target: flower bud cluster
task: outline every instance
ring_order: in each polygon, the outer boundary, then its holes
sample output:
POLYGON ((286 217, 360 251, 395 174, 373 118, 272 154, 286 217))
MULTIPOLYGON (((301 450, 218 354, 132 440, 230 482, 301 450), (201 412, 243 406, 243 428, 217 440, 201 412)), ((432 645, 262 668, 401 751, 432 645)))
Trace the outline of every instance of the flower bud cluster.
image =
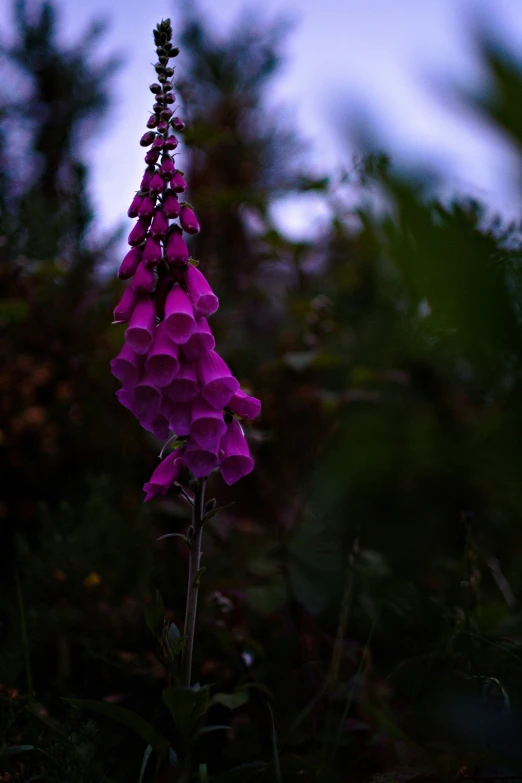
POLYGON ((201 228, 191 205, 178 199, 187 187, 182 172, 177 169, 173 154, 179 143, 171 130, 182 131, 184 124, 170 108, 175 102, 171 80, 175 70, 167 64, 179 51, 171 45, 172 31, 169 19, 158 25, 154 33, 158 61, 155 67, 158 81, 149 87, 156 101, 140 144, 148 149, 145 156, 146 167, 139 190, 132 200, 127 215, 137 220, 128 237, 130 248, 119 269, 118 278, 131 281, 114 311, 114 323, 127 323, 123 348, 111 364, 112 374, 123 384, 116 397, 138 418, 141 425, 162 440, 167 440, 173 433, 181 444, 164 459, 144 487, 146 499, 165 494, 170 486, 177 481, 183 465, 197 478, 204 478, 218 466, 226 483, 232 484, 253 470, 253 462, 238 417, 252 419, 260 413, 260 401, 244 393, 225 362, 215 350, 215 340, 207 320, 218 309, 219 301, 189 253, 183 234, 197 234, 201 228))

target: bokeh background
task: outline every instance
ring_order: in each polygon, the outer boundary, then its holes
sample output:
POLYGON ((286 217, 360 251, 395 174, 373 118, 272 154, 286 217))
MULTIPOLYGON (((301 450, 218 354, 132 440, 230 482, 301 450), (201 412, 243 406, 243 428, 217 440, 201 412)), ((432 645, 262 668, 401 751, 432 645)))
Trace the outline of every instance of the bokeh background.
MULTIPOLYGON (((176 745, 176 730, 159 696, 168 676, 149 626, 160 596, 169 622, 183 623, 187 556, 182 540, 159 536, 185 530, 189 516, 176 495, 144 506, 141 488, 154 468, 161 445, 117 404, 109 363, 122 343, 122 329, 109 323, 123 285, 115 279, 129 228, 126 210, 142 176, 140 139, 151 106, 152 27, 170 15, 181 50, 175 80, 187 127, 180 159, 203 230, 190 247, 222 301, 213 323, 220 350, 243 385, 263 401, 263 416, 247 429, 257 470, 231 490, 215 475, 209 490, 225 508, 206 527, 195 671, 217 696, 209 720, 230 728, 203 736, 197 747, 201 781, 351 781, 440 780, 522 774, 521 732, 522 380, 520 165, 522 138, 522 9, 518 1, 387 0, 262 3, 122 3, 20 0, 0 7, 0 476, 0 546, 3 588, 0 597, 0 781, 138 781, 146 742, 129 727, 69 703, 66 698, 89 698, 134 710, 176 745)), ((177 780, 175 767, 160 770, 156 780, 177 780)), ((153 780, 152 764, 141 779, 153 780)))

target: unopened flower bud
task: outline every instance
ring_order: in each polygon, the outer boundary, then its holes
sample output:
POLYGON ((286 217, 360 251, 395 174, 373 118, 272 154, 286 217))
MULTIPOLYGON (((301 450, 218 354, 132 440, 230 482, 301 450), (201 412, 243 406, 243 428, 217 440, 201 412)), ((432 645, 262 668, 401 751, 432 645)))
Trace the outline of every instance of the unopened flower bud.
POLYGON ((179 48, 175 46, 173 47, 171 47, 169 51, 169 56, 170 58, 174 58, 178 56, 179 52, 179 48))
POLYGON ((161 64, 159 63, 155 65, 155 67, 156 73, 160 74, 164 74, 165 72, 165 67, 161 64))
POLYGON ((132 288, 139 294, 146 294, 151 293, 154 289, 154 281, 155 283, 154 275, 150 268, 145 266, 142 260, 138 266, 132 281, 132 288))
POLYGON ((160 116, 162 119, 169 120, 172 115, 172 110, 169 108, 163 108, 160 113, 160 116))
POLYGON ((132 246, 136 246, 141 244, 144 240, 147 234, 149 224, 149 220, 141 218, 140 217, 131 231, 128 238, 128 244, 132 246))
POLYGON ((168 262, 175 265, 184 265, 187 261, 189 257, 188 249, 180 233, 179 229, 172 232, 169 236, 166 244, 165 253, 168 262))
POLYGON ((158 194, 163 192, 165 188, 165 182, 164 178, 157 171, 152 178, 150 184, 149 188, 150 192, 154 194, 158 194))
POLYGON ((144 218, 151 219, 154 213, 155 203, 155 198, 151 198, 150 196, 145 196, 142 201, 138 210, 138 216, 144 218))
POLYGON ((149 150, 145 156, 144 158, 145 162, 149 165, 156 163, 159 157, 159 151, 155 149, 156 150, 149 150))
POLYGON ((171 90, 173 85, 172 84, 170 81, 165 81, 163 86, 165 90, 169 91, 171 90))
POLYGON ((169 67, 164 70, 165 75, 170 78, 171 77, 174 75, 174 69, 171 67, 169 67))
POLYGON ((178 117, 174 117, 171 121, 171 124, 173 128, 177 131, 183 131, 185 127, 185 123, 178 117))
POLYGON ((195 214, 193 210, 186 206, 182 206, 180 212, 180 223, 184 231, 191 234, 197 234, 200 230, 200 226, 195 214))
POLYGON ((165 140, 165 142, 164 147, 168 150, 175 150, 178 145, 178 141, 176 137, 172 135, 165 140))
POLYGON ((148 119, 147 123, 147 127, 153 129, 154 127, 155 129, 158 124, 158 118, 157 116, 153 114, 148 119))
POLYGON ((124 292, 123 295, 115 309, 113 314, 114 318, 114 323, 121 323, 129 321, 132 315, 138 301, 138 297, 132 288, 128 287, 124 292))
POLYGON ((162 210, 160 209, 156 209, 152 222, 150 230, 151 235, 156 238, 160 238, 164 237, 167 233, 169 225, 167 220, 162 210))
POLYGON ((154 132, 148 131, 141 137, 140 141, 140 145, 144 147, 146 147, 152 144, 154 140, 155 136, 154 132))
POLYGON ((174 192, 182 192, 187 189, 187 184, 180 172, 177 170, 171 180, 170 186, 174 192))
POLYGON ((149 170, 146 170, 141 181, 140 188, 141 191, 148 191, 152 175, 149 170))
POLYGON ((175 174, 176 170, 175 166, 172 160, 168 156, 164 156, 161 163, 160 170, 163 177, 168 180, 172 178, 175 174))
POLYGON ((168 129, 168 123, 164 121, 160 121, 158 125, 158 131, 161 133, 165 133, 168 129))
POLYGON ((161 136, 157 136, 154 140, 152 147, 153 150, 160 150, 163 148, 164 144, 164 140, 161 136))
POLYGON ((161 85, 157 83, 154 83, 149 86, 150 91, 154 94, 157 94, 161 92, 161 85))
POLYGON ((133 199, 127 211, 128 217, 133 218, 137 217, 139 213, 138 210, 141 204, 142 200, 142 196, 136 194, 133 199))
POLYGON ((174 219, 178 217, 180 213, 180 206, 177 198, 175 194, 170 190, 168 190, 165 195, 163 203, 163 211, 166 217, 170 219, 174 219))
POLYGON ((166 96, 164 94, 160 93, 160 94, 156 96, 156 99, 157 103, 162 105, 165 104, 166 100, 166 96))
POLYGON ((140 261, 142 255, 141 250, 137 247, 133 247, 127 253, 122 262, 118 272, 118 278, 121 280, 127 279, 133 276, 140 261))
POLYGON ((142 256, 145 266, 150 267, 154 266, 160 263, 162 259, 163 253, 162 247, 158 239, 149 236, 146 241, 142 256))

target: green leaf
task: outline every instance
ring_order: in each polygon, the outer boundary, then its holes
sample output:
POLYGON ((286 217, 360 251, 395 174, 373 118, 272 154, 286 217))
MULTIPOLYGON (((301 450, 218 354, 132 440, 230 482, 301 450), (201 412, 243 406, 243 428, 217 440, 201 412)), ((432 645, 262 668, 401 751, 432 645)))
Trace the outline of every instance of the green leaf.
POLYGON ((0 751, 0 755, 14 755, 18 753, 33 751, 37 749, 34 745, 15 745, 0 751))
POLYGON ((208 686, 202 687, 196 686, 192 687, 178 686, 165 689, 162 694, 163 701, 173 717, 182 740, 186 745, 196 735, 203 719, 211 704, 210 697, 210 690, 208 686))
POLYGON ((208 779, 207 765, 202 763, 199 767, 199 783, 208 783, 209 777, 208 779))
POLYGON ((165 610, 163 598, 158 590, 156 590, 153 601, 145 607, 145 620, 148 628, 155 637, 161 636, 163 630, 164 622, 165 610))
POLYGON ((223 693, 216 693, 212 699, 212 702, 220 704, 233 710, 245 704, 249 701, 249 693, 245 690, 240 690, 231 694, 223 693))
POLYGON ((148 722, 134 712, 120 706, 94 700, 83 699, 65 698, 64 701, 86 709, 92 710, 115 720, 136 732, 140 736, 152 747, 159 757, 163 760, 167 758, 169 750, 169 742, 148 722))
POLYGON ((153 751, 153 747, 149 744, 145 750, 144 754, 139 778, 138 783, 142 783, 147 765, 151 755, 153 751))

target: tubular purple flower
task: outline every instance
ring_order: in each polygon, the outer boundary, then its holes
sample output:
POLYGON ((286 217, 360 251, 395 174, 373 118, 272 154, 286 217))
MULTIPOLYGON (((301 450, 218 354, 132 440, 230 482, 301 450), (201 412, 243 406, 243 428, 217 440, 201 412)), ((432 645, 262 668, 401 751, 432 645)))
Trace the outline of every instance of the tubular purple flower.
POLYGON ((222 358, 215 351, 211 351, 199 358, 196 363, 199 378, 202 385, 202 395, 214 408, 220 409, 226 406, 232 395, 239 389, 239 383, 236 378, 232 376, 230 370, 222 358))
POLYGON ((137 355, 125 342, 117 357, 111 360, 110 364, 112 373, 122 384, 125 387, 131 387, 137 382, 143 367, 143 357, 137 355))
POLYGON ((184 402, 175 402, 171 397, 163 396, 161 407, 161 413, 167 418, 171 431, 178 436, 184 436, 189 435, 192 418, 192 401, 184 402))
POLYGON ((215 346, 215 340, 207 321, 202 317, 196 317, 196 329, 183 346, 183 353, 187 360, 191 361, 198 358, 203 354, 213 350, 215 346))
POLYGON ((153 176, 150 183, 149 188, 150 192, 154 194, 159 194, 163 192, 165 188, 165 181, 161 175, 157 171, 153 176))
POLYGON ((152 342, 155 333, 156 325, 156 317, 154 304, 149 297, 138 299, 125 334, 125 341, 138 355, 146 354, 152 342))
POLYGON ((153 473, 149 482, 145 483, 143 489, 146 493, 145 502, 149 501, 154 497, 158 495, 164 496, 170 487, 178 480, 182 466, 182 456, 179 450, 176 450, 167 455, 153 473))
POLYGON ((252 419, 256 418, 259 414, 261 410, 261 403, 259 399, 248 395, 246 393, 239 389, 231 398, 228 404, 228 408, 243 418, 252 419))
POLYGON ((191 234, 195 234, 199 233, 200 229, 200 225, 193 210, 186 206, 182 206, 180 212, 180 222, 182 229, 186 232, 191 234))
POLYGON ((151 235, 156 238, 160 238, 164 237, 167 233, 169 225, 168 221, 165 216, 163 212, 160 208, 157 208, 154 215, 151 226, 150 231, 151 235))
POLYGON ((163 253, 162 247, 159 241, 149 236, 146 241, 144 250, 143 251, 143 262, 146 267, 153 267, 161 262, 163 253))
POLYGON ((140 249, 138 247, 134 247, 128 251, 121 264, 118 273, 118 279, 123 280, 132 277, 141 259, 142 254, 140 249))
POLYGON ((138 216, 142 218, 150 220, 154 214, 155 204, 155 197, 145 196, 142 201, 139 207, 138 212, 138 216))
POLYGON ((217 311, 220 302, 213 292, 208 282, 204 276, 194 265, 189 263, 186 270, 186 283, 188 295, 194 307, 194 311, 197 315, 208 317, 217 311))
POLYGON ((134 197, 131 203, 127 212, 128 217, 133 218, 137 217, 139 214, 139 208, 141 204, 143 198, 138 192, 134 197))
POLYGON ((196 440, 199 445, 211 451, 216 452, 227 429, 223 416, 223 411, 214 409, 207 401, 201 398, 195 398, 192 410, 192 422, 190 430, 190 436, 196 440))
POLYGON ((167 387, 163 389, 164 394, 171 398, 175 403, 187 403, 192 402, 197 395, 199 390, 196 369, 193 363, 189 363, 180 365, 179 371, 171 383, 167 387))
POLYGON ((150 146, 153 142, 155 137, 155 134, 151 131, 149 131, 144 134, 143 135, 140 140, 140 145, 144 147, 150 146))
POLYGON ((155 279, 153 271, 144 265, 143 259, 138 266, 132 282, 132 286, 138 295, 143 295, 151 293, 154 289, 155 283, 155 279))
POLYGON ((146 372, 156 385, 160 387, 168 386, 174 378, 179 369, 178 352, 178 346, 170 339, 164 321, 157 327, 153 344, 149 350, 146 362, 146 372))
POLYGON ((227 426, 226 432, 222 439, 220 446, 220 469, 224 480, 228 485, 232 485, 251 472, 254 466, 254 462, 250 455, 249 449, 241 427, 237 420, 232 420, 227 426))
POLYGON ((132 389, 123 388, 116 391, 116 396, 121 404, 132 412, 133 400, 133 393, 132 389))
POLYGON ((182 237, 180 231, 176 227, 168 237, 165 250, 165 254, 168 262, 175 265, 183 265, 188 261, 189 253, 187 246, 182 237))
POLYGON ((133 388, 133 412, 138 419, 146 419, 150 421, 153 417, 159 413, 161 401, 161 393, 153 384, 151 380, 146 375, 133 388))
POLYGON ((161 163, 160 170, 161 175, 167 180, 172 179, 176 171, 173 161, 167 156, 164 156, 161 163))
POLYGON ((169 135, 165 141, 165 145, 164 145, 167 150, 174 150, 176 149, 178 145, 178 141, 176 137, 172 135, 169 135))
POLYGON ((193 307, 185 291, 176 283, 168 294, 165 304, 165 325, 173 341, 179 344, 185 344, 195 330, 196 326, 193 307))
POLYGON ((187 184, 182 175, 179 171, 176 171, 174 175, 171 180, 171 187, 174 192, 182 192, 186 190, 187 184))
POLYGON ((218 464, 218 458, 215 452, 207 450, 201 446, 194 440, 190 439, 186 447, 182 459, 184 464, 192 473, 197 478, 203 478, 209 475, 218 464))
POLYGON ((138 302, 138 297, 134 290, 129 286, 124 292, 118 304, 112 313, 114 318, 113 323, 124 323, 130 320, 132 315, 138 302))
POLYGON ((150 221, 144 218, 139 218, 130 233, 128 239, 128 244, 132 246, 136 246, 141 244, 144 240, 147 234, 149 223, 150 221))
POLYGON ((166 217, 170 219, 174 219, 178 217, 180 213, 180 206, 178 200, 176 196, 172 190, 168 190, 165 195, 163 203, 163 210, 166 217))
POLYGON ((169 425, 167 419, 161 415, 157 414, 155 416, 151 417, 146 416, 139 419, 140 425, 145 429, 155 435, 160 441, 166 441, 169 436, 169 425))

